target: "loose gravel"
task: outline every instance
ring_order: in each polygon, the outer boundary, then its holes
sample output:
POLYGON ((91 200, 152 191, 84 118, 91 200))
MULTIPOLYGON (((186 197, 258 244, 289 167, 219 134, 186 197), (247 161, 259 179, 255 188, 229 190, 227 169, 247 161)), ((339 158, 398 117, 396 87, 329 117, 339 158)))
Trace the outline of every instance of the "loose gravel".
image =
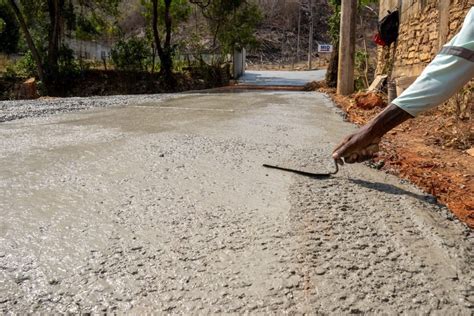
POLYGON ((132 104, 137 104, 149 102, 155 102, 174 97, 170 94, 153 94, 151 95, 123 95, 109 96, 91 97, 85 98, 81 97, 63 98, 44 98, 36 100, 2 101, 0 101, 0 122, 4 122, 29 117, 42 117, 50 115, 97 108, 124 106, 132 104))

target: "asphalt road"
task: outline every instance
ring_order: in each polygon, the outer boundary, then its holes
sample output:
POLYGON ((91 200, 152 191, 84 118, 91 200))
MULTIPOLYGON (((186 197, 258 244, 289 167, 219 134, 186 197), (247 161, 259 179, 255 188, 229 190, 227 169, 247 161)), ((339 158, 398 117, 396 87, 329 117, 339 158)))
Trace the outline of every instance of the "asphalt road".
POLYGON ((312 314, 386 313, 472 315, 474 306, 473 234, 430 197, 396 178, 362 165, 345 166, 337 176, 325 181, 262 168, 262 163, 276 163, 307 170, 322 171, 332 168, 330 152, 338 140, 355 128, 344 121, 325 96, 315 93, 244 93, 185 94, 148 102, 138 97, 127 105, 56 114, 37 117, 9 116, 23 119, 0 123, 0 309, 3 313, 50 312, 102 312, 206 314, 211 313, 287 313, 300 312, 312 314))

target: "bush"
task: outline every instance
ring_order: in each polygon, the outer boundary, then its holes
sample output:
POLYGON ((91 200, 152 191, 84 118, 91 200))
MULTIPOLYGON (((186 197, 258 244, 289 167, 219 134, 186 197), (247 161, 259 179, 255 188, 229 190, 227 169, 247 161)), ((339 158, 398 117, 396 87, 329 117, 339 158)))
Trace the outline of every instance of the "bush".
POLYGON ((68 46, 62 45, 59 50, 58 58, 59 70, 60 74, 67 77, 68 76, 72 76, 72 77, 78 74, 79 73, 81 68, 79 64, 76 60, 74 56, 74 51, 70 48, 68 46))
POLYGON ((13 67, 13 69, 7 69, 8 72, 12 72, 15 73, 17 77, 35 77, 36 75, 36 63, 34 59, 33 60, 33 55, 29 50, 24 56, 19 59, 13 67))
POLYGON ((144 39, 132 38, 128 40, 121 40, 113 47, 111 51, 111 55, 112 61, 116 68, 120 70, 133 71, 142 71, 146 70, 146 61, 151 53, 146 41, 144 39))

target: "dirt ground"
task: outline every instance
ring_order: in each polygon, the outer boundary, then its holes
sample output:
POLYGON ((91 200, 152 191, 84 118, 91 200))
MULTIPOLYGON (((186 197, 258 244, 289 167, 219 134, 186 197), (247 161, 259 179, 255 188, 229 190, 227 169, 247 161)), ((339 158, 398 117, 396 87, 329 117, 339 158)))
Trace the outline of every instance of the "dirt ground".
MULTIPOLYGON (((409 180, 427 192, 435 196, 443 203, 462 221, 466 223, 469 227, 474 228, 474 157, 466 152, 473 145, 472 141, 473 129, 472 120, 455 120, 453 114, 442 108, 430 112, 405 123, 388 133, 382 142, 382 151, 376 162, 383 165, 382 169, 409 180)), ((345 112, 349 121, 360 125, 364 124, 381 111, 382 107, 375 107, 371 109, 363 109, 355 105, 351 98, 335 96, 331 89, 322 89, 331 95, 334 100, 345 112)))
MULTIPOLYGON (((271 62, 261 63, 257 61, 254 63, 250 62, 246 65, 246 69, 251 71, 256 70, 260 71, 264 70, 265 71, 307 71, 309 70, 307 61, 301 61, 297 63, 292 64, 286 63, 276 63, 278 62, 273 63, 271 62)), ((318 70, 327 69, 328 61, 327 59, 318 60, 320 59, 315 59, 312 64, 312 70, 318 70)))
POLYGON ((312 92, 242 92, 187 94, 120 98, 81 98, 40 101, 41 111, 35 111, 35 100, 25 106, 12 102, 4 103, 0 109, 11 120, 0 124, 0 309, 3 313, 133 313, 214 314, 218 313, 297 314, 440 314, 471 315, 474 307, 473 233, 430 196, 396 177, 363 165, 345 166, 335 177, 321 180, 263 168, 262 163, 275 163, 312 171, 332 169, 331 150, 343 136, 354 130, 354 126, 342 120, 341 114, 325 95, 312 92), (84 110, 71 112, 77 102, 84 110))

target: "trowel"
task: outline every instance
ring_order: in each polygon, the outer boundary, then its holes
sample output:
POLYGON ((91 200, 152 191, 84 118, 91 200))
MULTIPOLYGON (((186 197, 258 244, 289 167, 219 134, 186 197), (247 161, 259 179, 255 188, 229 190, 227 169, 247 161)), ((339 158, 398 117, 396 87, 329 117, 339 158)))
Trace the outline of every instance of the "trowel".
POLYGON ((275 169, 293 173, 305 176, 316 178, 327 178, 338 173, 339 169, 339 168, 338 164, 336 160, 334 160, 335 167, 335 171, 331 172, 321 173, 317 172, 311 172, 300 170, 285 167, 277 165, 265 164, 263 164, 263 167, 275 169))

